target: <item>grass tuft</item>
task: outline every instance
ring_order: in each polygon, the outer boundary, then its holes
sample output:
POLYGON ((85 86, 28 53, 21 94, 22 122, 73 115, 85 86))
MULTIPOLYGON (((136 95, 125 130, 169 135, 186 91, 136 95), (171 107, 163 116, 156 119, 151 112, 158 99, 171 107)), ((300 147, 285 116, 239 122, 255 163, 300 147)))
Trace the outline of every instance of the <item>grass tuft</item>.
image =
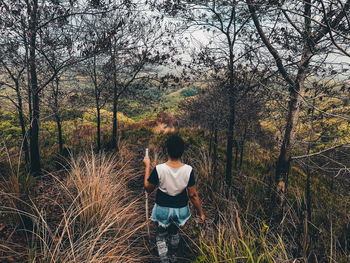
MULTIPOLYGON (((76 263, 89 262, 146 262, 149 254, 144 245, 144 238, 145 234, 144 227, 145 223, 141 208, 143 204, 127 186, 126 181, 133 175, 128 163, 124 163, 114 155, 108 155, 103 153, 95 154, 91 152, 71 160, 68 176, 62 180, 51 174, 54 179, 54 190, 51 196, 45 198, 46 205, 39 207, 37 200, 30 199, 31 214, 26 213, 33 221, 33 229, 27 230, 32 238, 28 249, 26 261, 43 263, 54 262, 76 263), (50 215, 50 209, 57 207, 54 216, 50 215)), ((12 247, 4 244, 3 249, 12 247)), ((25 213, 17 210, 13 213, 25 213)), ((7 207, 7 211, 12 211, 7 207)))

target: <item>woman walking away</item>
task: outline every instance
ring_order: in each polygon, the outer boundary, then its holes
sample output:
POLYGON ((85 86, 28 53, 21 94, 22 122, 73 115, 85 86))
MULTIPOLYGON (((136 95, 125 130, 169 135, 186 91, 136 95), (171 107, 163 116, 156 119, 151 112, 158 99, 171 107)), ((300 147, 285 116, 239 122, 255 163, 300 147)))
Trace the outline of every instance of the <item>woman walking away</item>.
POLYGON ((150 174, 150 159, 146 156, 143 160, 145 168, 144 186, 147 192, 152 192, 158 185, 155 204, 152 211, 151 220, 157 222, 156 241, 158 253, 162 263, 171 263, 176 262, 176 255, 180 239, 178 228, 183 226, 191 216, 188 201, 190 199, 192 203, 199 212, 202 224, 205 220, 205 216, 202 209, 196 187, 193 168, 189 165, 182 163, 180 159, 184 151, 184 143, 180 136, 175 135, 171 135, 166 143, 168 162, 157 165, 150 174))

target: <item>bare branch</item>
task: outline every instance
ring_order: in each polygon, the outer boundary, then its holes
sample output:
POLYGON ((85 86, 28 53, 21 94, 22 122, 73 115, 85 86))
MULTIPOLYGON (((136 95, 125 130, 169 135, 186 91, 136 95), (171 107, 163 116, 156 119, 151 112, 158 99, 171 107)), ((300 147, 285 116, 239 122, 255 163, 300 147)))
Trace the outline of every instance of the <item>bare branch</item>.
POLYGON ((262 40, 274 58, 278 68, 280 71, 282 75, 288 84, 293 87, 295 84, 293 80, 291 79, 284 66, 283 65, 281 58, 278 52, 272 45, 265 34, 262 28, 258 18, 255 11, 255 8, 251 2, 251 0, 247 0, 249 10, 252 16, 255 25, 262 40))
POLYGON ((314 153, 303 155, 291 157, 292 160, 303 159, 303 158, 307 158, 323 154, 323 153, 342 147, 346 147, 350 145, 350 143, 348 142, 343 144, 342 144, 328 148, 324 150, 314 153))

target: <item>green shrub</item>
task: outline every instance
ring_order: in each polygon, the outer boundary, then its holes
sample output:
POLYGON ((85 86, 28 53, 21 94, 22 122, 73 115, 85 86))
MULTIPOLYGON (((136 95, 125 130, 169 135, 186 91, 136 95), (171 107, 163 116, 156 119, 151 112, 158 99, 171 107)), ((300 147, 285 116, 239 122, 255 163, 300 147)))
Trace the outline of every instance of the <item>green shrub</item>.
POLYGON ((197 95, 200 91, 201 90, 199 86, 193 86, 193 87, 181 90, 180 95, 183 97, 189 97, 197 95))

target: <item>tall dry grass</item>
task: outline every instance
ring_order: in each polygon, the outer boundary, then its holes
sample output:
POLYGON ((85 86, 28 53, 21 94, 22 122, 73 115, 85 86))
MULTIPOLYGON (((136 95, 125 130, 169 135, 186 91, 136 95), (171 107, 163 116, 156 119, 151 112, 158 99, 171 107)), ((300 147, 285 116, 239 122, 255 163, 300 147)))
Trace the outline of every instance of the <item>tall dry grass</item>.
POLYGON ((72 160, 69 176, 65 182, 60 185, 66 194, 66 198, 71 201, 69 206, 62 211, 62 219, 54 234, 51 234, 43 217, 38 220, 38 229, 43 229, 38 236, 42 243, 41 257, 50 258, 50 262, 144 262, 147 252, 142 244, 144 222, 139 211, 142 204, 127 187, 127 180, 134 175, 123 157, 120 161, 112 155, 90 153, 72 160))
POLYGON ((190 238, 196 257, 193 262, 199 263, 200 262, 209 263, 230 262, 234 263, 243 262, 255 263, 264 262, 270 262, 283 263, 291 262, 291 258, 281 238, 278 234, 271 231, 264 221, 261 221, 260 224, 250 225, 247 220, 241 217, 236 207, 227 200, 227 209, 223 211, 217 211, 219 219, 215 223, 211 223, 199 226, 199 235, 197 239, 190 238))
MULTIPOLYGON (((127 181, 133 176, 131 168, 127 161, 127 153, 122 152, 119 159, 115 155, 95 154, 91 152, 71 160, 67 178, 61 180, 53 175, 55 186, 51 197, 46 198, 48 206, 39 208, 36 201, 30 200, 30 205, 32 212, 29 216, 32 220, 34 226, 32 230, 27 230, 33 235, 29 245, 30 249, 27 258, 28 262, 63 262, 67 263, 100 262, 146 262, 149 253, 144 245, 144 215, 140 213, 143 203, 127 186, 127 181), (53 219, 48 212, 54 204, 59 207, 53 219), (57 193, 61 201, 57 202, 57 193)), ((15 211, 20 213, 25 211, 15 211)))
POLYGON ((246 219, 247 213, 237 199, 233 190, 227 192, 225 185, 224 167, 223 162, 219 160, 217 174, 214 178, 212 171, 213 166, 211 157, 205 148, 199 148, 194 151, 188 151, 184 157, 186 162, 193 166, 196 174, 196 182, 204 210, 207 217, 206 224, 202 225, 198 224, 193 224, 189 226, 189 230, 185 234, 189 240, 195 256, 194 262, 203 262, 207 263, 222 262, 249 262, 253 263, 262 262, 290 262, 291 256, 282 239, 276 231, 271 229, 263 219, 256 215, 254 221, 246 219))
POLYGON ((0 214, 0 223, 7 223, 5 222, 1 222, 4 214, 8 215, 5 221, 8 221, 20 228, 31 227, 31 221, 30 216, 31 212, 31 208, 28 204, 30 190, 34 183, 34 178, 28 173, 22 172, 20 171, 21 153, 17 153, 15 154, 8 149, 5 143, 1 143, 0 146, 0 214))

